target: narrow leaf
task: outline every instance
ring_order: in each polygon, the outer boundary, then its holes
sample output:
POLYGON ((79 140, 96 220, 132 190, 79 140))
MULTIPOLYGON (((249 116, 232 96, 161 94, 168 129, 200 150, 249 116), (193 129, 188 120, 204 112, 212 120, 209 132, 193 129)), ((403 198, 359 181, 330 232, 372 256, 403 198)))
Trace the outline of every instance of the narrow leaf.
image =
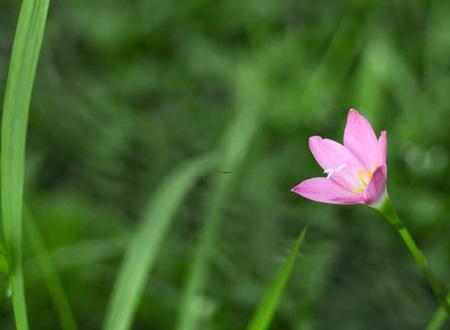
MULTIPOLYGON (((448 319, 447 314, 442 306, 439 306, 439 307, 434 314, 425 329, 428 330, 439 330, 443 328, 445 323, 448 319)), ((447 295, 447 300, 450 305, 450 295, 447 295)))
POLYGON ((25 213, 26 222, 25 226, 27 237, 30 242, 36 256, 36 261, 43 275, 43 280, 46 286, 58 316, 59 321, 63 330, 74 330, 78 329, 76 322, 67 297, 60 279, 49 254, 43 238, 38 227, 29 213, 25 213))
POLYGON ((247 330, 263 330, 268 328, 272 320, 280 301, 281 296, 291 273, 299 250, 306 234, 307 228, 305 228, 301 233, 295 244, 291 250, 289 255, 279 270, 277 275, 273 280, 262 299, 254 315, 247 328, 247 330))
POLYGON ((43 37, 49 2, 48 0, 24 0, 20 12, 12 53, 5 95, 2 126, 1 155, 1 198, 3 218, 3 226, 5 245, 8 260, 12 293, 12 299, 17 329, 22 330, 28 329, 28 325, 25 298, 21 255, 22 235, 22 208, 26 136, 27 122, 33 84, 43 37))
POLYGON ((104 329, 111 330, 121 330, 130 328, 140 298, 144 289, 146 281, 151 271, 175 213, 184 198, 199 178, 207 173, 215 165, 214 158, 206 157, 186 162, 176 169, 161 185, 151 199, 145 212, 141 223, 128 245, 125 254, 113 291, 109 306, 107 311, 104 329))
POLYGON ((254 68, 247 67, 240 72, 237 87, 238 114, 231 124, 225 135, 220 160, 220 164, 223 170, 232 172, 230 174, 218 176, 213 183, 213 187, 208 205, 207 213, 203 221, 204 224, 199 235, 199 241, 188 273, 187 282, 182 298, 176 328, 180 330, 194 330, 199 329, 199 317, 201 310, 197 303, 206 284, 208 276, 208 268, 220 224, 223 209, 235 182, 241 165, 245 158, 248 149, 259 126, 259 119, 261 110, 264 104, 264 86, 263 79, 254 68))

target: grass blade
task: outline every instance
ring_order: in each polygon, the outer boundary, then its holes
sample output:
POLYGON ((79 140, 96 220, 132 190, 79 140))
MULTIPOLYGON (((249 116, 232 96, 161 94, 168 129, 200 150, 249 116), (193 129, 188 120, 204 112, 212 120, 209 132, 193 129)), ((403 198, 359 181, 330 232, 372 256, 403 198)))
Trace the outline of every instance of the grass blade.
MULTIPOLYGON (((432 318, 426 327, 425 330, 438 330, 442 329, 447 319, 447 314, 442 306, 439 306, 439 307, 434 314, 432 318)), ((447 300, 450 304, 450 295, 447 295, 447 300)))
POLYGON ((240 80, 237 85, 239 107, 237 116, 226 134, 220 164, 223 169, 233 172, 229 175, 220 175, 214 183, 214 187, 209 205, 200 234, 199 240, 187 278, 187 283, 183 294, 176 329, 181 330, 195 330, 199 328, 197 324, 199 312, 196 302, 208 277, 208 264, 220 224, 222 210, 231 190, 237 171, 245 157, 248 148, 259 124, 259 113, 264 103, 264 92, 261 85, 262 77, 249 69, 241 71, 240 80))
MULTIPOLYGON (((126 242, 125 236, 116 238, 93 240, 80 241, 72 245, 67 245, 56 249, 50 252, 49 257, 52 261, 54 271, 59 271, 94 264, 98 264, 104 261, 121 255, 125 248, 126 242)), ((28 281, 33 280, 37 280, 46 275, 46 270, 43 269, 39 272, 33 272, 33 270, 28 271, 27 276, 28 281)), ((30 260, 29 263, 36 263, 36 260, 30 260)))
POLYGON ((280 299, 293 267, 299 250, 304 240, 307 229, 306 227, 301 233, 295 244, 291 250, 288 257, 279 270, 273 281, 267 290, 246 330, 263 330, 268 328, 272 320, 280 301, 280 299))
POLYGON ((44 32, 49 2, 48 0, 23 0, 14 42, 5 94, 2 128, 1 153, 1 199, 2 205, 4 237, 10 273, 9 274, 12 292, 12 299, 17 329, 21 330, 28 329, 28 324, 24 288, 21 252, 22 226, 22 210, 26 135, 28 115, 35 75, 44 32))
POLYGON ((157 255, 169 228, 173 217, 178 207, 196 181, 213 167, 215 163, 213 157, 206 157, 186 162, 174 171, 159 188, 151 200, 144 214, 141 225, 137 229, 128 246, 115 284, 105 320, 104 329, 113 330, 129 329, 148 276, 155 262, 157 255))
POLYGON ((48 252, 43 238, 40 233, 38 228, 32 217, 28 214, 25 215, 26 220, 26 224, 25 228, 26 234, 34 251, 34 253, 37 257, 36 261, 43 275, 43 279, 51 298, 57 312, 60 323, 63 330, 74 330, 78 329, 74 316, 60 279, 56 271, 53 263, 48 252))

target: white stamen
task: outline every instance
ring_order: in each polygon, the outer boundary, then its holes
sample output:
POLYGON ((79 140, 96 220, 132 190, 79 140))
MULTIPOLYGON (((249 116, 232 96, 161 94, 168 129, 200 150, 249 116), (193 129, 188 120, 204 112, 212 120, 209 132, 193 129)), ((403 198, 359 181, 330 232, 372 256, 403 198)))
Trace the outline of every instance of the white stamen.
POLYGON ((344 163, 342 164, 335 170, 336 172, 341 170, 345 168, 346 166, 346 164, 344 163))
POLYGON ((327 173, 327 178, 328 180, 331 176, 334 170, 332 169, 326 169, 323 171, 326 175, 327 173))
POLYGON ((324 173, 327 174, 327 179, 328 179, 335 173, 341 170, 346 167, 346 164, 344 163, 342 164, 335 169, 326 169, 325 168, 324 173))

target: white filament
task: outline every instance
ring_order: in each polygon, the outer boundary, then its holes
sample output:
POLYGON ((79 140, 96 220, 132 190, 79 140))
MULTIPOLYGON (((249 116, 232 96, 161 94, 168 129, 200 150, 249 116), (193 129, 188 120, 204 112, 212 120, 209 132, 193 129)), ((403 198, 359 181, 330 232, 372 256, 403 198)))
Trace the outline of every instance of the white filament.
POLYGON ((336 168, 334 169, 326 169, 325 168, 324 173, 327 174, 327 179, 328 179, 335 173, 336 173, 346 167, 346 164, 344 163, 342 164, 336 168))

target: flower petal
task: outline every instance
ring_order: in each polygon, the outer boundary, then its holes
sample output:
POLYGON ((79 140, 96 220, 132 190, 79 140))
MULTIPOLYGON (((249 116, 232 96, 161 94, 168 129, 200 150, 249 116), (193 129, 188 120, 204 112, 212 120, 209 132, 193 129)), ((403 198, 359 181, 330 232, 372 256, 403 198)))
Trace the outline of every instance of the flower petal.
POLYGON ((318 136, 309 137, 309 146, 314 157, 319 164, 328 174, 331 179, 347 190, 351 192, 361 185, 358 179, 358 173, 365 168, 363 166, 359 161, 349 150, 342 145, 330 139, 324 139, 318 136))
POLYGON ((366 170, 372 170, 378 166, 377 161, 377 147, 378 141, 372 127, 366 118, 359 114, 359 112, 351 108, 348 114, 347 121, 344 133, 344 146, 350 150, 360 161, 365 166, 366 170))
POLYGON ((290 190, 305 198, 318 202, 333 204, 341 204, 345 205, 352 204, 360 204, 364 202, 364 193, 353 194, 340 186, 332 180, 325 178, 320 177, 308 179, 302 182, 290 190))
POLYGON ((386 131, 382 131, 377 143, 377 166, 382 166, 380 165, 386 164, 387 150, 387 139, 388 141, 387 133, 386 131))
POLYGON ((384 193, 386 189, 386 179, 385 170, 382 165, 376 169, 366 190, 364 200, 366 204, 373 204, 379 201, 379 200, 384 193))

